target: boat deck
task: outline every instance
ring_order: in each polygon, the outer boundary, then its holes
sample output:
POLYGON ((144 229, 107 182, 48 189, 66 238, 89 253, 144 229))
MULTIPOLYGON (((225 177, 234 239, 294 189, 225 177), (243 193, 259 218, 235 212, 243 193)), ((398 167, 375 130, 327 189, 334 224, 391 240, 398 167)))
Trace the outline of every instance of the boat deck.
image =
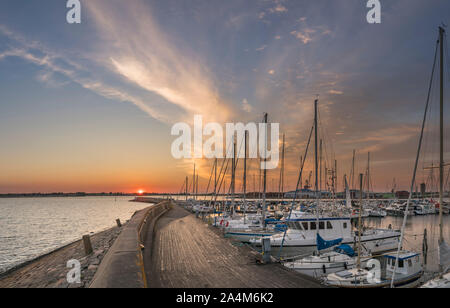
POLYGON ((317 281, 297 273, 278 264, 258 265, 255 260, 254 254, 249 247, 241 246, 223 237, 219 231, 209 226, 182 208, 176 206, 159 219, 155 227, 155 231, 151 249, 144 249, 144 263, 149 287, 160 288, 317 288, 321 286, 317 281))

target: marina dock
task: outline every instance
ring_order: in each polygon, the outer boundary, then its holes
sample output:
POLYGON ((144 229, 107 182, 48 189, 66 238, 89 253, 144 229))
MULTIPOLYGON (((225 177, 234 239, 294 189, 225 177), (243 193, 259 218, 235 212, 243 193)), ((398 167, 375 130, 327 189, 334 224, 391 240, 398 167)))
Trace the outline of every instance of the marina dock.
POLYGON ((318 282, 308 277, 299 274, 278 264, 267 264, 263 265, 257 264, 254 251, 247 247, 234 243, 230 240, 223 237, 218 230, 214 229, 179 206, 174 205, 172 209, 165 214, 156 222, 153 237, 148 236, 145 244, 146 248, 144 252, 144 265, 148 286, 156 288, 288 288, 317 288, 321 286, 318 282))

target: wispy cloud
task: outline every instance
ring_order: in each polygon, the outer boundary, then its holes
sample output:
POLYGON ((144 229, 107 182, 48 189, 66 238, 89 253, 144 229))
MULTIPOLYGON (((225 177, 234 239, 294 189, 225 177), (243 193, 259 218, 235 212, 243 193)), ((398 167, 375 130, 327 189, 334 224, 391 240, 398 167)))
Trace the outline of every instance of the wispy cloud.
POLYGON ((266 49, 267 47, 267 45, 264 45, 260 47, 254 50, 258 51, 262 51, 266 49))
POLYGON ((43 70, 37 77, 38 80, 50 86, 63 86, 68 83, 59 81, 53 78, 53 73, 58 73, 64 76, 69 80, 106 98, 132 103, 152 117, 165 122, 170 122, 168 117, 139 98, 133 96, 119 88, 106 85, 100 80, 84 76, 89 75, 89 70, 84 68, 79 64, 68 58, 53 51, 51 51, 40 43, 35 41, 28 41, 19 34, 7 29, 3 24, 0 28, 0 32, 11 40, 16 46, 0 53, 0 60, 10 57, 18 57, 43 68, 43 70))
POLYGON ((329 94, 338 95, 342 95, 343 93, 342 91, 334 90, 329 90, 328 92, 329 94))
POLYGON ((285 6, 279 3, 275 6, 276 7, 270 8, 267 10, 271 13, 286 13, 288 10, 285 6))
POLYGON ((312 37, 311 35, 313 32, 306 30, 302 32, 300 31, 295 30, 291 32, 291 34, 301 41, 303 44, 307 44, 312 41, 312 37))
POLYGON ((191 50, 180 50, 159 27, 152 17, 152 12, 140 1, 127 2, 117 1, 112 6, 110 1, 91 1, 86 3, 88 10, 95 21, 104 46, 100 51, 103 57, 110 60, 108 65, 111 70, 118 73, 127 81, 164 98, 168 104, 173 104, 181 108, 190 114, 202 114, 212 120, 224 121, 230 116, 231 110, 221 98, 214 83, 214 79, 204 64, 192 55, 196 54, 191 50))
POLYGON ((242 102, 242 110, 248 113, 252 112, 253 108, 249 103, 247 99, 244 99, 242 102))
POLYGON ((263 11, 258 14, 258 18, 261 19, 263 19, 273 14, 283 14, 288 12, 288 9, 278 0, 276 0, 274 6, 272 3, 271 6, 267 8, 263 11))
POLYGON ((222 100, 214 83, 214 78, 204 64, 180 50, 170 42, 166 35, 155 23, 145 5, 140 1, 110 5, 110 1, 87 2, 87 7, 98 28, 102 43, 94 47, 95 51, 82 56, 92 65, 82 66, 81 62, 50 49, 40 42, 30 40, 2 25, 0 27, 0 33, 6 36, 13 42, 15 46, 0 52, 0 60, 9 57, 19 57, 43 68, 36 79, 51 86, 63 86, 67 82, 59 82, 52 76, 57 73, 106 98, 132 103, 152 117, 158 120, 171 123, 182 120, 192 120, 192 114, 202 114, 207 120, 226 121, 232 112, 231 106, 222 100), (92 75, 92 66, 105 67, 114 76, 122 78, 125 82, 122 86, 108 83, 98 75, 92 75), (162 100, 155 101, 126 89, 132 85, 137 86, 143 90, 160 96, 162 100), (179 108, 179 114, 172 113, 173 107, 179 108), (160 104, 165 101, 166 106, 160 104))
POLYGON ((332 34, 331 30, 330 30, 324 26, 308 27, 304 25, 302 26, 301 26, 299 30, 295 30, 290 32, 290 34, 294 36, 298 39, 304 44, 307 44, 317 39, 322 36, 330 35, 332 34))

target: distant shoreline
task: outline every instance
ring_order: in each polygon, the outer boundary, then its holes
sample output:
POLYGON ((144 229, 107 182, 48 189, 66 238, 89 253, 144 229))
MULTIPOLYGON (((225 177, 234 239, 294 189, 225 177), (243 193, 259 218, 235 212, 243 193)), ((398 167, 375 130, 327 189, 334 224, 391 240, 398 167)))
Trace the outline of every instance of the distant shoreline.
POLYGON ((39 198, 62 197, 100 197, 98 196, 107 197, 126 197, 147 196, 164 196, 168 194, 144 194, 142 195, 134 193, 26 193, 20 194, 12 193, 10 194, 0 194, 0 198, 39 198))

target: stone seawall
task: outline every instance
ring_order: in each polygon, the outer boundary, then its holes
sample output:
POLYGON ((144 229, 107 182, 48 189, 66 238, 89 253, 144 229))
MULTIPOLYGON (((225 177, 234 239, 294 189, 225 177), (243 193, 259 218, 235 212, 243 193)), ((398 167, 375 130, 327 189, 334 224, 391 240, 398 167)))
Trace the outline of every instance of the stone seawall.
POLYGON ((138 212, 132 217, 103 260, 89 288, 146 288, 147 284, 142 254, 142 250, 145 248, 143 244, 147 239, 152 237, 154 225, 158 218, 169 210, 172 206, 171 201, 165 201, 138 212))
POLYGON ((83 288, 88 286, 93 278, 103 258, 121 231, 121 228, 115 227, 90 236, 94 252, 90 256, 85 256, 83 242, 80 240, 34 259, 18 266, 0 275, 0 288, 83 288), (66 276, 70 270, 67 266, 67 261, 75 259, 81 263, 81 284, 68 284, 66 276))

